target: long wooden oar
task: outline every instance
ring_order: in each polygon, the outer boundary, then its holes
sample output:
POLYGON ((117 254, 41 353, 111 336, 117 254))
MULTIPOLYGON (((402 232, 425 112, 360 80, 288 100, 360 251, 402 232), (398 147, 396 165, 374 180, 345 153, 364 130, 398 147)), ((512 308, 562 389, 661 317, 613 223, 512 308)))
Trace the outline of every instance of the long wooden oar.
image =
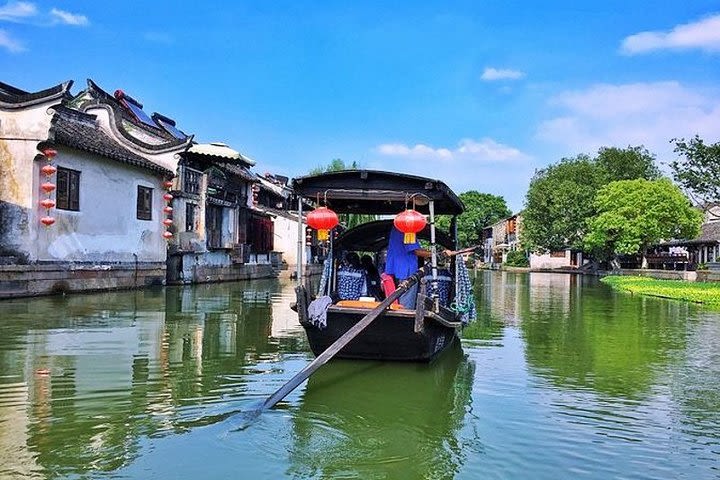
POLYGON ((416 283, 419 281, 423 271, 420 270, 400 283, 397 289, 346 332, 322 353, 318 356, 308 365, 294 376, 285 384, 272 394, 262 405, 260 410, 270 409, 296 388, 318 369, 327 362, 338 352, 360 333, 397 299, 416 283))

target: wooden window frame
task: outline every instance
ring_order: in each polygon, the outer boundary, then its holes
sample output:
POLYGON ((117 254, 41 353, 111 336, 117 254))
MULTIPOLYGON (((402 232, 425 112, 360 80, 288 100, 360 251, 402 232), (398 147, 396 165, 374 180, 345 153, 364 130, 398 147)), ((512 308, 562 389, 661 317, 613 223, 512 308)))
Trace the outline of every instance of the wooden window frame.
POLYGON ((136 215, 138 220, 151 221, 152 219, 153 188, 140 185, 137 185, 137 192, 136 215))
POLYGON ((56 208, 61 210, 74 211, 79 211, 79 199, 80 177, 81 172, 79 171, 62 167, 58 167, 56 175, 56 182, 57 186, 56 195, 56 208))

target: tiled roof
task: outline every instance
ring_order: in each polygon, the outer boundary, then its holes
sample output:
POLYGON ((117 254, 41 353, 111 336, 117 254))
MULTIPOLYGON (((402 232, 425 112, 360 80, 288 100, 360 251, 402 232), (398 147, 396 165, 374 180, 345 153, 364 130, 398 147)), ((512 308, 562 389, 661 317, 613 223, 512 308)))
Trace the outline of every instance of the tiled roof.
POLYGON ((4 83, 0 82, 0 107, 10 109, 22 108, 47 101, 61 98, 67 94, 73 83, 72 81, 68 81, 61 84, 36 92, 28 92, 4 83))
POLYGON ((189 153, 214 157, 218 157, 224 159, 232 161, 239 161, 251 166, 255 166, 255 161, 235 150, 223 143, 216 142, 205 144, 194 143, 188 150, 189 153))
POLYGON ((55 112, 50 131, 50 139, 53 143, 100 155, 115 160, 167 176, 173 175, 172 171, 132 152, 116 142, 101 129, 97 123, 96 116, 87 114, 64 107, 59 106, 54 108, 55 112))
POLYGON ((699 236, 694 240, 705 241, 720 241, 720 221, 713 221, 702 224, 701 228, 701 232, 699 236))

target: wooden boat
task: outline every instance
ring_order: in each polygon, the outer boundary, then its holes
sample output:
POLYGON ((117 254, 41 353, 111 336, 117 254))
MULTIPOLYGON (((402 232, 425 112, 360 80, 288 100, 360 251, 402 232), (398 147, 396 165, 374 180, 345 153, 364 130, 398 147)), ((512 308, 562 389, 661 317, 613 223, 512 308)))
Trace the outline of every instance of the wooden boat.
MULTIPOLYGON (((456 249, 456 238, 435 228, 434 219, 437 214, 452 215, 451 230, 455 231, 456 216, 463 212, 463 203, 442 181, 422 177, 381 171, 347 170, 293 179, 293 187, 297 196, 322 203, 339 214, 350 213, 384 215, 397 214, 413 203, 419 212, 430 216, 429 225, 418 235, 420 239, 429 241, 432 254, 432 264, 426 267, 427 274, 418 274, 415 278, 420 278, 415 309, 406 309, 394 304, 335 355, 340 358, 430 362, 455 341, 462 324, 459 314, 440 303, 437 293, 437 251, 439 247, 456 249)), ((308 307, 313 298, 305 285, 300 284, 296 289, 297 296, 296 309, 313 353, 319 355, 379 304, 375 301, 347 300, 335 302, 327 308, 326 325, 312 323, 308 313, 308 307)), ((335 284, 339 253, 345 251, 372 252, 376 254, 387 247, 392 220, 381 220, 364 224, 330 237, 329 254, 332 259, 331 290, 335 284)), ((302 249, 299 245, 297 278, 302 280, 302 249)), ((302 216, 302 202, 298 202, 300 206, 298 214, 302 216)))

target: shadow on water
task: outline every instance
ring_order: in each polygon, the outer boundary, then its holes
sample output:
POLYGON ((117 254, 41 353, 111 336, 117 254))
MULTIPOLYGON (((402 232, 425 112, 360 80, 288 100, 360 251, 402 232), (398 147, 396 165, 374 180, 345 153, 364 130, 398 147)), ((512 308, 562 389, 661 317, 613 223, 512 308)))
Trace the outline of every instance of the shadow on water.
POLYGON ((461 468, 464 453, 456 438, 469 405, 474 366, 462 352, 458 341, 433 364, 417 364, 334 361, 310 377, 298 410, 292 419, 293 429, 289 474, 296 477, 425 479, 451 477, 461 468))

